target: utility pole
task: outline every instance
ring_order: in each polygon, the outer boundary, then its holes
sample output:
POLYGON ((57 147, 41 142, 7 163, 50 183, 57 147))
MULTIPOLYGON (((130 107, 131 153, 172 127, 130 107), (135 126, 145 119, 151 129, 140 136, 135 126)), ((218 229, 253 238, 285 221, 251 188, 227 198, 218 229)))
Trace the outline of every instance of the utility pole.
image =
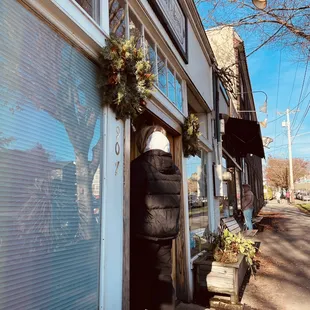
POLYGON ((294 200, 294 175, 293 168, 292 149, 291 129, 290 118, 290 113, 295 113, 299 111, 297 110, 293 110, 287 109, 285 113, 278 113, 281 114, 286 114, 287 120, 286 122, 282 122, 282 126, 285 127, 287 127, 288 141, 289 164, 289 186, 290 198, 290 202, 293 202, 294 200))
POLYGON ((289 161, 289 166, 290 192, 290 202, 294 201, 293 200, 294 186, 293 169, 292 152, 292 150, 291 133, 290 114, 290 110, 288 109, 286 110, 287 120, 288 139, 288 143, 289 161))

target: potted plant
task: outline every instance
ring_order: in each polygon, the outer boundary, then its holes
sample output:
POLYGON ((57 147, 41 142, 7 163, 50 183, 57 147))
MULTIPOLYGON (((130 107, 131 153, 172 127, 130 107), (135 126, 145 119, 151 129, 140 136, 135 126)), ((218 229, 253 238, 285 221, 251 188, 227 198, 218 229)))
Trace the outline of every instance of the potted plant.
POLYGON ((254 241, 245 238, 240 234, 234 234, 225 229, 226 230, 221 230, 219 234, 208 233, 205 237, 208 243, 206 250, 203 255, 196 260, 194 264, 196 271, 196 285, 207 287, 208 291, 216 293, 227 294, 231 296, 231 302, 236 303, 238 302, 238 294, 245 275, 249 268, 254 275, 255 267, 255 262, 254 260, 256 252, 254 241))

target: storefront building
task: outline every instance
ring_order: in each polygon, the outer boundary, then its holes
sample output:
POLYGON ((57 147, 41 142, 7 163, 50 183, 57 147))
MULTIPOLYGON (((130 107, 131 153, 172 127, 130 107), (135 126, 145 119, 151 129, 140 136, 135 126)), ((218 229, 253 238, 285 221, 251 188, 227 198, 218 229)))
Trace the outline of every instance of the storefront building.
POLYGON ((217 141, 219 142, 218 157, 218 173, 219 179, 218 186, 221 196, 220 201, 222 217, 224 213, 223 207, 230 208, 226 216, 233 215, 237 217, 240 215, 242 194, 242 184, 250 184, 254 197, 254 214, 257 214, 264 205, 262 164, 261 159, 265 157, 260 126, 257 119, 251 83, 245 54, 244 43, 233 27, 225 27, 212 29, 207 31, 208 37, 216 58, 219 68, 229 68, 225 76, 217 75, 216 91, 213 92, 217 97, 218 106, 215 110, 217 127, 216 132, 217 141))
POLYGON ((174 269, 173 276, 178 299, 190 302, 193 294, 192 261, 199 250, 192 237, 208 229, 215 230, 219 220, 219 214, 214 186, 214 106, 212 66, 215 60, 193 1, 125 0, 53 0, 47 1, 25 0, 3 0, 0 15, 1 31, 0 61, 1 65, 0 78, 0 233, 0 309, 129 309, 129 195, 130 161, 138 155, 135 145, 135 131, 147 124, 161 124, 167 131, 174 160, 182 171, 183 181, 180 228, 180 234, 174 245, 174 269), (110 107, 102 106, 102 98, 97 86, 99 53, 110 33, 126 37, 137 33, 157 78, 155 95, 147 102, 147 110, 132 127, 130 122, 117 120, 110 107), (182 148, 182 124, 189 113, 195 113, 199 118, 201 126, 200 153, 192 158, 184 158, 182 148))

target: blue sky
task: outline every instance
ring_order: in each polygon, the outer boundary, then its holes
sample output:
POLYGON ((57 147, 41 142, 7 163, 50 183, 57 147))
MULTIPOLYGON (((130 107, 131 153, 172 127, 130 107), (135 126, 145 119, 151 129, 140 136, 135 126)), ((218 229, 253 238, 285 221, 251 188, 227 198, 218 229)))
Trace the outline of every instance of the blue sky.
MULTIPOLYGON (((305 61, 297 63, 301 56, 291 52, 288 48, 284 49, 276 44, 271 45, 267 45, 257 51, 248 58, 248 66, 253 90, 261 90, 266 92, 268 96, 268 119, 269 123, 266 129, 262 127, 262 135, 272 137, 275 141, 270 144, 270 149, 265 149, 267 159, 269 155, 277 157, 282 157, 286 158, 288 155, 287 129, 281 126, 285 117, 275 121, 279 116, 276 112, 284 112, 288 108, 294 108, 298 103, 301 93, 302 85, 305 73, 306 63, 305 61)), ((301 157, 310 160, 310 113, 309 112, 298 132, 298 135, 304 133, 309 132, 309 133, 295 138, 293 142, 293 157, 301 157)), ((301 120, 307 107, 310 103, 310 63, 307 69, 303 92, 301 99, 303 101, 300 105, 292 130, 292 135, 296 134, 298 128, 301 120)), ((257 32, 243 31, 239 29, 238 32, 244 41, 247 55, 262 43, 257 32)), ((226 18, 225 13, 233 14, 235 19, 243 17, 244 12, 232 3, 228 6, 218 8, 216 17, 220 22, 222 18, 226 18)), ((257 111, 264 102, 265 98, 264 94, 254 94, 257 111)), ((201 15, 206 17, 211 4, 205 1, 199 8, 201 15)), ((266 118, 266 114, 258 113, 258 118, 261 122, 266 118)), ((292 122, 293 124, 294 115, 290 114, 292 122)))
MULTIPOLYGON (((280 116, 277 112, 284 112, 288 108, 292 109, 297 106, 301 95, 301 101, 298 113, 290 115, 292 127, 292 136, 296 135, 298 129, 298 135, 308 132, 308 134, 297 136, 293 141, 293 157, 302 157, 310 160, 310 123, 309 125, 310 114, 307 115, 299 129, 299 125, 310 102, 310 95, 306 96, 310 91, 310 71, 308 66, 306 71, 306 63, 296 61, 296 56, 292 56, 285 50, 277 50, 267 46, 258 51, 248 58, 248 63, 253 90, 262 90, 266 92, 268 96, 268 124, 267 128, 262 128, 262 135, 272 137, 275 141, 270 144, 270 149, 265 149, 266 157, 270 155, 277 157, 282 157, 286 158, 288 155, 287 127, 282 127, 282 121, 286 120, 286 116, 276 120, 280 116), (306 76, 302 96, 301 91, 304 78, 306 72, 306 76)), ((264 100, 264 94, 254 94, 257 111, 264 100)), ((258 117, 260 121, 266 117, 265 114, 258 112, 258 117)))

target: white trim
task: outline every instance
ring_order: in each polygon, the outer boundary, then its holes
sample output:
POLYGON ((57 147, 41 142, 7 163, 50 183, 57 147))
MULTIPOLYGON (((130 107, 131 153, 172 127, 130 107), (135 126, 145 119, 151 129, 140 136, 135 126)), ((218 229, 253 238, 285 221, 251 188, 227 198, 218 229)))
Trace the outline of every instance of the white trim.
POLYGON ((203 136, 201 135, 199 138, 199 145, 204 151, 209 152, 213 152, 213 147, 211 143, 203 136))
POLYGON ((207 136, 209 137, 207 137, 210 144, 212 145, 213 133, 214 125, 213 127, 212 118, 212 112, 208 112, 210 113, 207 113, 207 136))
POLYGON ((101 285, 103 297, 103 309, 112 309, 118 310, 122 309, 123 279, 123 217, 124 187, 123 183, 124 177, 124 171, 123 167, 124 161, 124 122, 115 119, 115 114, 110 107, 106 107, 107 112, 105 130, 106 128, 105 159, 105 173, 108 178, 104 184, 104 188, 105 197, 104 201, 105 217, 102 224, 104 231, 104 269, 102 272, 103 277, 101 285), (115 151, 117 142, 119 146, 119 154, 115 151))
MULTIPOLYGON (((173 103, 169 98, 167 93, 167 95, 160 89, 158 85, 155 85, 156 92, 154 92, 153 96, 154 94, 154 97, 157 92, 158 95, 158 93, 164 97, 164 99, 162 99, 168 103, 167 106, 168 108, 168 105, 173 106, 177 112, 178 111, 183 117, 185 117, 185 113, 184 115, 183 111, 179 110, 175 103, 173 103)), ((167 80, 167 84, 168 86, 168 82, 167 80)))
MULTIPOLYGON (((169 101, 169 102, 175 106, 175 104, 168 98, 169 94, 169 84, 168 71, 168 67, 170 67, 175 76, 179 76, 181 81, 181 86, 182 96, 183 94, 183 80, 180 73, 176 70, 175 66, 170 62, 165 52, 161 49, 149 30, 146 28, 142 20, 136 12, 129 3, 128 7, 131 12, 140 23, 142 25, 143 31, 143 44, 145 44, 144 37, 145 39, 145 33, 147 33, 148 37, 151 39, 155 46, 156 61, 155 70, 157 82, 157 84, 159 83, 158 78, 158 50, 159 50, 164 59, 162 60, 165 62, 166 74, 166 79, 167 83, 166 86, 166 90, 167 94, 166 94, 157 87, 156 87, 169 101)), ((184 106, 182 101, 182 109, 181 114, 182 112, 185 117, 184 110, 184 106)), ((175 97, 176 95, 176 86, 175 88, 175 97)))
POLYGON ((170 101, 168 97, 169 93, 168 95, 168 61, 166 56, 161 52, 164 56, 165 60, 164 59, 165 64, 166 74, 166 93, 164 93, 168 99, 170 101))
MULTIPOLYGON (((49 0, 57 6, 73 21, 91 37, 96 41, 100 43, 102 35, 107 36, 109 32, 109 26, 107 29, 101 28, 101 25, 92 18, 75 0, 49 0)), ((100 11, 100 20, 98 21, 107 19, 109 21, 109 13, 100 11), (101 13, 105 13, 103 16, 101 13)), ((106 1, 108 0, 103 0, 106 1)))
POLYGON ((105 266, 104 262, 105 254, 105 225, 104 225, 106 217, 107 193, 107 189, 106 185, 107 181, 107 170, 104 168, 107 167, 107 152, 103 152, 107 148, 107 107, 106 105, 103 109, 102 132, 103 137, 102 150, 103 150, 100 168, 101 174, 101 192, 102 202, 100 215, 101 231, 100 257, 99 282, 99 308, 102 310, 104 309, 104 283, 105 274, 104 269, 105 271, 104 265, 105 266))
POLYGON ((179 121, 176 120, 171 113, 155 102, 151 100, 150 99, 147 103, 147 109, 152 112, 152 113, 158 117, 169 126, 178 133, 181 134, 182 134, 182 130, 180 124, 179 126, 179 121))
POLYGON ((126 39, 129 39, 130 37, 130 29, 129 25, 130 21, 129 10, 129 6, 127 1, 125 1, 125 35, 126 39))
POLYGON ((144 24, 141 23, 141 42, 143 50, 144 56, 144 58, 146 58, 146 54, 145 39, 145 28, 144 24))
MULTIPOLYGON (((159 82, 158 73, 158 48, 156 43, 154 42, 156 41, 151 42, 154 44, 155 54, 155 70, 156 82, 156 86, 159 90, 158 86, 159 82)), ((153 40, 152 37, 151 39, 153 40)))
POLYGON ((216 232, 217 228, 215 221, 214 198, 214 193, 213 172, 213 157, 212 159, 213 153, 208 151, 207 156, 207 184, 208 210, 208 214, 209 230, 212 232, 216 232))
POLYGON ((183 113, 177 108, 175 104, 173 104, 165 94, 156 86, 156 90, 153 94, 154 99, 159 102, 160 102, 161 105, 165 107, 165 109, 169 111, 170 114, 174 116, 174 118, 178 120, 180 123, 184 123, 184 119, 185 117, 183 113))
POLYGON ((186 255, 185 260, 187 268, 187 272, 189 276, 188 291, 188 295, 190 300, 194 299, 193 298, 194 288, 194 283, 192 275, 191 264, 190 238, 189 212, 188 203, 188 190, 187 175, 186 160, 187 160, 183 155, 182 157, 182 164, 183 186, 183 190, 184 212, 184 227, 185 233, 184 231, 185 239, 185 248, 186 255))
MULTIPOLYGON (((101 48, 105 45, 105 41, 108 36, 109 28, 103 29, 76 3, 72 0, 51 0, 47 1, 27 0, 20 0, 33 9, 58 29, 74 43, 80 47, 93 58, 97 59, 101 48)), ((106 2, 108 0, 101 0, 106 2)), ((104 16, 101 18, 105 19, 104 16)))
POLYGON ((107 0, 100 0, 100 28, 104 30, 107 35, 109 32, 109 1, 107 0), (108 16, 107 17, 106 12, 108 12, 108 16))
POLYGON ((187 89, 187 85, 186 81, 181 79, 182 86, 181 84, 182 90, 182 98, 183 110, 183 114, 186 116, 184 117, 188 117, 188 104, 187 89))

